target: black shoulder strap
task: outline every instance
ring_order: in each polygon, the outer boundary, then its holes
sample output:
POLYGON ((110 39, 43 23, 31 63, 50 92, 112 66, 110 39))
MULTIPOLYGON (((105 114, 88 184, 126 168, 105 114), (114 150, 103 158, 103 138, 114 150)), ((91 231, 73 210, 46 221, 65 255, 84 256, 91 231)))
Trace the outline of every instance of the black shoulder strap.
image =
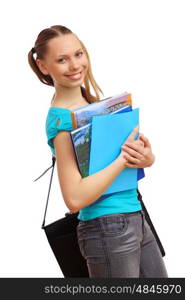
POLYGON ((50 180, 48 192, 47 198, 46 205, 45 209, 43 222, 41 228, 43 229, 45 225, 45 221, 46 215, 48 204, 50 192, 51 186, 53 175, 54 169, 56 158, 55 156, 52 156, 52 165, 43 172, 38 178, 34 180, 34 182, 40 178, 51 168, 52 168, 52 170, 50 180))
POLYGON ((152 222, 149 214, 146 208, 142 199, 142 195, 140 193, 138 189, 137 190, 138 194, 138 198, 141 204, 143 211, 144 211, 146 220, 150 227, 156 240, 161 252, 162 256, 165 256, 165 251, 158 235, 152 222))
POLYGON ((52 165, 43 172, 39 177, 34 180, 34 183, 36 181, 44 175, 50 168, 54 167, 55 161, 56 160, 55 156, 52 156, 52 165))

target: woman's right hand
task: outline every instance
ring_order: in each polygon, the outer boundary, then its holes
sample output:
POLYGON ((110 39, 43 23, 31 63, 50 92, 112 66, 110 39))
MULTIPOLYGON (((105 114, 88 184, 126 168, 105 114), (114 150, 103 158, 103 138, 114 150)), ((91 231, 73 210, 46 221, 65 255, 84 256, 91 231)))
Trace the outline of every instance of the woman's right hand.
MULTIPOLYGON (((139 132, 139 125, 137 125, 131 133, 125 142, 121 147, 121 152, 119 156, 118 157, 119 161, 121 159, 123 163, 123 165, 128 161, 124 158, 124 154, 128 153, 126 152, 122 149, 122 146, 127 142, 133 142, 135 137, 139 132)), ((135 140, 135 142, 143 145, 143 142, 139 140, 135 140)))

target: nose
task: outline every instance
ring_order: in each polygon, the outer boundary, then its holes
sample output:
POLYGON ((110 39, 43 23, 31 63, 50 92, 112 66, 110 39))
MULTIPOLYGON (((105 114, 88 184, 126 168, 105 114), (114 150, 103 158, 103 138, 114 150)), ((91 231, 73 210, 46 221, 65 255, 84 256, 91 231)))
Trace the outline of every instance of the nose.
POLYGON ((69 65, 70 69, 71 70, 78 70, 79 68, 79 62, 76 62, 78 61, 74 58, 70 60, 70 67, 69 65))

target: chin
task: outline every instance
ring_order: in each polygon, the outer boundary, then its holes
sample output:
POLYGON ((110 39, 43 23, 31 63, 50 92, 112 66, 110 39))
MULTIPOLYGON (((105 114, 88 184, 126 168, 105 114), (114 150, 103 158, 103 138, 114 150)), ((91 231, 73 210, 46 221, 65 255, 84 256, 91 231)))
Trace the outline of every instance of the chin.
POLYGON ((78 87, 82 86, 82 85, 84 82, 84 80, 81 80, 77 82, 73 82, 69 83, 70 82, 63 84, 63 85, 70 88, 71 87, 78 87))

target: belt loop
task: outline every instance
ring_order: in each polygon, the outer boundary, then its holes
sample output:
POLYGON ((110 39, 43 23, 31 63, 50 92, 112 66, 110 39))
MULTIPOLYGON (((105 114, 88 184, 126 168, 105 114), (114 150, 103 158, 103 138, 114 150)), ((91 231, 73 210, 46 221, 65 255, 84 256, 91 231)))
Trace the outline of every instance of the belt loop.
POLYGON ((141 212, 142 216, 145 216, 144 211, 142 209, 141 212))

